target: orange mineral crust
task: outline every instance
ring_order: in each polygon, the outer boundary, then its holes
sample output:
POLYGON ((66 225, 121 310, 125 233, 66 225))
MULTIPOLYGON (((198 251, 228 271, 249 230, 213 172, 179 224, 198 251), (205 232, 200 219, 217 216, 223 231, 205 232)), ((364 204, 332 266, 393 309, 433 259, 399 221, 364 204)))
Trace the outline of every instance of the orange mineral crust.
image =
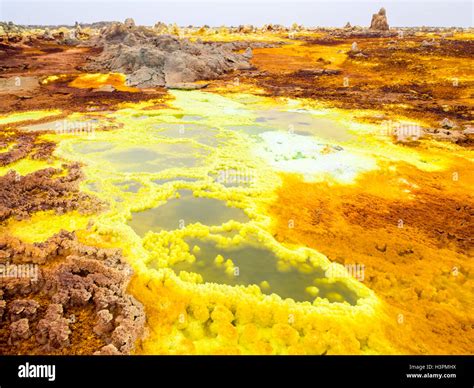
MULTIPOLYGON (((389 341, 402 347, 401 353, 420 354, 472 354, 474 337, 473 322, 472 280, 473 266, 472 257, 474 245, 472 235, 472 218, 474 214, 474 198, 470 192, 462 189, 449 173, 424 173, 414 168, 399 165, 398 172, 406 178, 401 184, 396 172, 368 173, 360 178, 356 184, 348 186, 305 182, 296 175, 282 175, 283 183, 278 192, 278 198, 268 209, 274 219, 273 228, 277 241, 311 247, 327 255, 330 260, 347 265, 359 264, 365 266, 364 282, 383 301, 388 312, 388 324, 398 323, 389 341)), ((472 170, 465 168, 461 173, 472 183, 472 170)))

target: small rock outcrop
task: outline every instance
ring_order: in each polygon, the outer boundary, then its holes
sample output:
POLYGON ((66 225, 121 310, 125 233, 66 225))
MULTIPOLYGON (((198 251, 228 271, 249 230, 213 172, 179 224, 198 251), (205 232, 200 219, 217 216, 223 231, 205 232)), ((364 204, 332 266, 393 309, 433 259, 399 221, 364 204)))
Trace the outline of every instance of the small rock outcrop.
POLYGON ((374 14, 373 14, 370 27, 371 30, 384 31, 388 31, 389 27, 386 15, 386 10, 383 8, 381 8, 378 13, 374 14))
POLYGON ((135 22, 133 18, 127 18, 126 20, 125 18, 124 24, 125 28, 131 29, 135 27, 135 22))

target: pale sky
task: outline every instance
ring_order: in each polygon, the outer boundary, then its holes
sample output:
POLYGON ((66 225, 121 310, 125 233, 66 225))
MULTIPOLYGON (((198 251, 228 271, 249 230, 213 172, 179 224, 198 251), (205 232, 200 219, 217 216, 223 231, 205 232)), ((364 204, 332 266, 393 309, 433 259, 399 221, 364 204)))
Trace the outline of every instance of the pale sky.
POLYGON ((473 27, 473 1, 465 0, 387 0, 383 1, 371 0, 359 1, 299 0, 295 1, 249 0, 215 0, 211 1, 191 0, 122 0, 118 1, 108 0, 65 0, 61 1, 21 0, 0 0, 0 21, 12 21, 17 24, 39 24, 43 25, 72 24, 76 21, 87 23, 101 21, 122 21, 128 17, 134 18, 137 24, 152 25, 159 21, 167 23, 176 23, 182 26, 207 24, 212 26, 250 24, 260 26, 267 23, 290 25, 294 22, 308 26, 342 26, 348 21, 353 25, 369 26, 372 15, 382 6, 386 8, 389 24, 393 26, 444 26, 473 27))

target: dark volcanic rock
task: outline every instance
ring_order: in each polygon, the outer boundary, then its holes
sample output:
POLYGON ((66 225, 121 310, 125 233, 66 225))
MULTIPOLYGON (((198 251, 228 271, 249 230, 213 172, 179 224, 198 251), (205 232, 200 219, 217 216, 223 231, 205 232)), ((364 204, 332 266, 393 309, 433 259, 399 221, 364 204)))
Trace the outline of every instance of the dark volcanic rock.
POLYGON ((173 35, 156 35, 156 31, 137 26, 129 20, 126 24, 116 23, 105 28, 98 37, 92 40, 92 44, 103 47, 103 52, 87 66, 87 70, 96 71, 112 71, 126 74, 128 85, 142 88, 153 87, 175 87, 183 84, 188 88, 190 83, 200 80, 206 80, 215 79, 227 72, 231 71, 251 68, 249 61, 251 57, 251 50, 247 50, 244 54, 234 53, 234 44, 191 42, 186 39, 180 39, 173 35))

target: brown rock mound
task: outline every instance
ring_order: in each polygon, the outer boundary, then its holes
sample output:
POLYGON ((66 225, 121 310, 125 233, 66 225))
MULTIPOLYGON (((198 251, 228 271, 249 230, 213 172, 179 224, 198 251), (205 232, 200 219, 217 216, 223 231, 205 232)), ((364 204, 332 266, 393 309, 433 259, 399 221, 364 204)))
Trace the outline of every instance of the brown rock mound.
POLYGON ((378 13, 374 14, 373 14, 370 27, 371 30, 385 31, 389 30, 389 27, 386 15, 386 10, 383 8, 381 8, 378 13))

